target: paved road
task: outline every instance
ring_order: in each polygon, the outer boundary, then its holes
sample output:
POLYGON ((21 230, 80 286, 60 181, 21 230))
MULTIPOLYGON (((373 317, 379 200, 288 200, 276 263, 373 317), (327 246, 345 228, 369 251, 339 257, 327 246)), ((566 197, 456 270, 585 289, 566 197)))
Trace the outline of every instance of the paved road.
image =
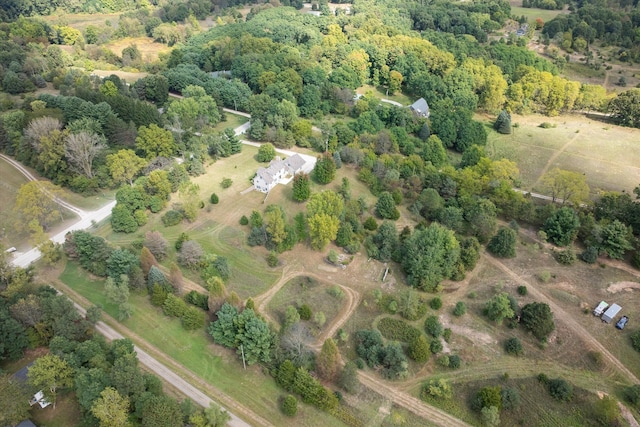
MULTIPOLYGON (((187 396, 193 401, 204 408, 208 408, 214 401, 201 391, 177 375, 170 369, 143 350, 137 346, 134 346, 139 361, 148 368, 167 382, 187 396)), ((101 321, 96 324, 96 330, 103 335, 109 340, 123 339, 125 337, 103 322, 101 321)), ((232 419, 226 424, 231 427, 250 427, 250 425, 227 410, 232 419)), ((75 307, 84 317, 86 310, 78 304, 74 303, 75 307)), ((225 411, 227 408, 222 407, 225 411)))

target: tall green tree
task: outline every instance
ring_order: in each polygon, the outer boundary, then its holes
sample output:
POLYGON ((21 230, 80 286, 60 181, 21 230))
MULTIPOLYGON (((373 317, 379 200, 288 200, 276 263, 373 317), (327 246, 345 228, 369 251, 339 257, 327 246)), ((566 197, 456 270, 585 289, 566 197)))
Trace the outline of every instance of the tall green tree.
POLYGON ((30 417, 30 410, 29 401, 30 395, 25 387, 10 375, 0 375, 0 425, 16 425, 22 421, 30 417))
POLYGON ((508 294, 504 292, 496 295, 486 303, 485 310, 487 317, 492 320, 499 324, 501 324, 504 319, 512 318, 515 316, 515 312, 512 309, 508 294))
POLYGON ((557 210, 550 216, 546 219, 542 229, 546 234, 549 241, 559 246, 567 246, 574 240, 578 232, 580 225, 580 221, 578 215, 575 210, 569 207, 563 207, 557 210))
POLYGON ((333 339, 329 338, 323 343, 322 348, 316 359, 316 369, 320 377, 325 380, 330 381, 334 380, 338 372, 340 364, 340 357, 338 349, 333 339))
POLYGON ((126 150, 120 150, 116 153, 107 156, 107 166, 111 176, 116 183, 121 183, 126 182, 133 186, 133 179, 147 163, 145 160, 137 156, 133 150, 124 149, 126 150))
POLYGON ((93 404, 91 408, 91 413, 100 421, 100 427, 125 427, 129 425, 128 416, 130 402, 129 399, 120 395, 117 390, 111 387, 107 387, 101 392, 100 396, 93 404))
POLYGON ((336 172, 336 166, 335 161, 330 153, 325 153, 317 158, 316 164, 312 173, 312 176, 315 181, 320 184, 325 185, 331 182, 335 178, 336 172))
POLYGON ((441 281, 452 276, 459 260, 460 252, 459 244, 452 231, 434 222, 426 229, 417 230, 403 242, 401 250, 402 256, 401 264, 408 277, 407 278, 409 285, 424 291, 433 292, 437 290, 441 281))
POLYGON ((28 381, 34 388, 43 390, 45 398, 53 404, 54 410, 56 406, 56 400, 58 389, 70 387, 73 385, 73 370, 69 364, 58 356, 53 354, 48 354, 35 360, 29 369, 28 374, 28 381))
POLYGON ((499 257, 504 258, 513 258, 516 254, 517 232, 511 228, 501 227, 498 232, 490 241, 487 247, 490 252, 499 257))
POLYGON ((384 191, 386 192, 381 193, 375 206, 376 213, 380 218, 385 219, 397 220, 401 216, 395 204, 393 197, 390 192, 384 191))
POLYGON ((151 160, 157 157, 165 157, 170 158, 175 154, 177 147, 172 134, 170 131, 163 129, 154 124, 150 124, 149 126, 141 126, 138 130, 138 135, 135 141, 136 149, 142 153, 146 159, 151 160))
POLYGON ((589 192, 589 187, 586 182, 586 176, 581 173, 555 168, 545 174, 541 179, 542 184, 544 189, 550 193, 554 202, 561 199, 562 204, 569 203, 578 205, 588 200, 589 192))
POLYGON ((302 202, 308 200, 311 193, 310 186, 309 175, 302 173, 300 173, 295 175, 293 183, 293 199, 298 202, 302 202))

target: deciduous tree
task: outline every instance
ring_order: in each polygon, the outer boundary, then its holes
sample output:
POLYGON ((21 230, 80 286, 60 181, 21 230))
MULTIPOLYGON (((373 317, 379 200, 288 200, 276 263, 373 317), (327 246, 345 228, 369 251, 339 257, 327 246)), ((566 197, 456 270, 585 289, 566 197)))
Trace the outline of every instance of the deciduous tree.
POLYGON ((403 242, 401 250, 402 254, 402 266, 408 277, 408 284, 424 291, 436 291, 441 281, 452 276, 459 259, 460 251, 459 244, 452 231, 434 222, 428 228, 416 231, 403 242))
POLYGON ((30 411, 29 400, 30 396, 25 387, 21 384, 16 379, 9 375, 0 375, 0 425, 16 425, 22 421, 30 417, 30 411))
POLYGON ((542 178, 542 184, 546 191, 550 193, 554 202, 558 199, 562 201, 562 204, 569 203, 578 205, 588 200, 589 192, 589 188, 586 182, 586 176, 582 173, 564 170, 556 168, 546 173, 542 178))
POLYGON ((485 309, 487 316, 492 320, 499 324, 506 318, 511 318, 515 316, 515 314, 511 306, 507 293, 503 292, 496 295, 491 299, 487 303, 485 309))
POLYGON ((555 328, 555 324, 553 319, 553 315, 548 304, 537 302, 527 304, 523 307, 521 317, 521 322, 525 328, 532 332, 535 337, 541 340, 545 339, 555 328))
POLYGON ((177 149, 173 136, 170 131, 160 128, 155 124, 151 124, 148 126, 141 126, 138 131, 138 135, 136 138, 136 149, 143 153, 146 159, 151 160, 157 157, 165 157, 169 158, 173 156, 177 149))
POLYGON ((67 362, 56 355, 52 354, 48 354, 35 360, 29 369, 28 374, 28 381, 35 389, 43 389, 46 398, 53 404, 55 410, 57 392, 59 388, 71 387, 73 384, 73 371, 67 362))
POLYGON ((133 179, 147 163, 145 160, 137 156, 133 150, 124 149, 126 150, 120 150, 116 153, 107 156, 107 166, 112 177, 116 183, 128 182, 133 187, 133 179))
POLYGON ((14 210, 20 220, 16 224, 17 228, 26 231, 33 221, 45 230, 56 221, 62 219, 58 206, 55 200, 61 192, 58 187, 47 181, 30 181, 20 187, 16 196, 14 210))
POLYGON ((128 416, 130 402, 129 399, 120 395, 117 390, 111 387, 107 387, 101 392, 100 396, 93 404, 91 408, 91 413, 100 421, 100 427, 125 427, 129 425, 128 416))
POLYGON ((68 135, 65 140, 65 155, 70 165, 72 170, 89 178, 93 178, 93 161, 104 149, 106 145, 104 139, 94 133, 84 131, 77 133, 68 135))

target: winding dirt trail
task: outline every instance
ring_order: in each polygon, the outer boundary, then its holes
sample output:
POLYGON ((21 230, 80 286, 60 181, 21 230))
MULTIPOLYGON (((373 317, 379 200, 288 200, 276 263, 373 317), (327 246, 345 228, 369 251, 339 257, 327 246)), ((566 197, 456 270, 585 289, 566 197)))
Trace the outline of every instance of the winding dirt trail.
POLYGON ((483 258, 509 276, 512 280, 521 285, 525 285, 535 299, 548 304, 552 311, 555 318, 565 324, 580 338, 589 346, 594 350, 600 352, 605 360, 615 367, 632 382, 636 383, 640 382, 636 376, 623 364, 604 346, 587 331, 557 304, 529 282, 525 280, 497 259, 488 254, 483 254, 483 258))
POLYGON ((394 402, 396 404, 431 422, 443 427, 471 427, 470 425, 459 419, 435 407, 426 404, 420 400, 391 386, 380 380, 372 376, 367 372, 359 371, 358 376, 362 384, 394 402))

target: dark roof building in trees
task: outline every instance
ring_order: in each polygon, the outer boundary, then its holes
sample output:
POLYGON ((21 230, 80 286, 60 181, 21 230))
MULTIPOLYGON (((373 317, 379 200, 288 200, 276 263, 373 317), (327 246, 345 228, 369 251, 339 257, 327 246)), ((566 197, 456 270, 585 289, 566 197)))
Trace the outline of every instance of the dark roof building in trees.
POLYGON ((430 114, 429 109, 428 103, 427 102, 424 98, 420 98, 409 107, 415 114, 421 117, 428 118, 430 114))

